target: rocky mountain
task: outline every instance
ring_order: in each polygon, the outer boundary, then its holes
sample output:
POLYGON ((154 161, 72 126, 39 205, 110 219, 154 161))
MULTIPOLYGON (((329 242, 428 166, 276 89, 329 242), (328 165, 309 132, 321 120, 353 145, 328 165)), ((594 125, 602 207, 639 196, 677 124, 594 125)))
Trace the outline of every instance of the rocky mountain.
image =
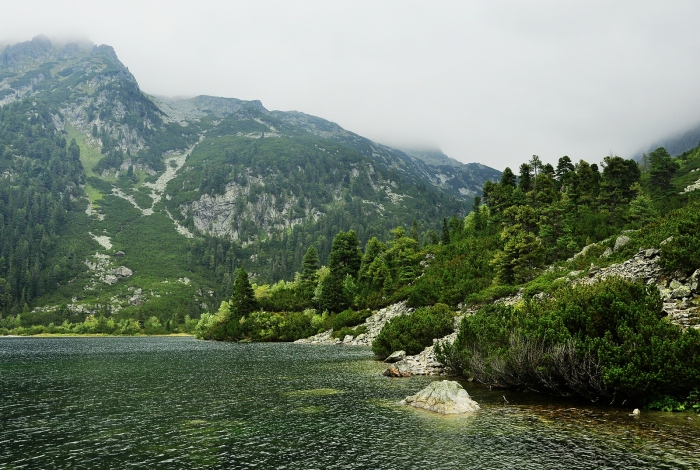
POLYGON ((463 165, 439 153, 402 151, 366 139, 324 119, 297 112, 269 111, 261 102, 204 96, 181 100, 146 95, 111 47, 76 43, 58 46, 43 36, 5 47, 0 54, 0 226, 3 236, 0 245, 0 314, 26 311, 25 320, 39 306, 51 321, 101 310, 142 319, 168 309, 176 322, 210 309, 229 293, 232 272, 242 264, 258 279, 272 281, 293 276, 307 247, 315 245, 324 263, 335 233, 354 228, 363 244, 372 236, 386 237, 391 229, 415 223, 423 238, 432 240, 445 217, 466 215, 485 181, 499 179, 500 172, 480 164, 463 165), (17 246, 23 238, 27 249, 17 246))
POLYGON ((641 161, 643 152, 647 154, 660 147, 664 147, 671 155, 676 156, 695 148, 700 144, 700 124, 699 124, 679 133, 657 141, 651 145, 648 145, 645 150, 639 151, 635 157, 636 160, 641 161))

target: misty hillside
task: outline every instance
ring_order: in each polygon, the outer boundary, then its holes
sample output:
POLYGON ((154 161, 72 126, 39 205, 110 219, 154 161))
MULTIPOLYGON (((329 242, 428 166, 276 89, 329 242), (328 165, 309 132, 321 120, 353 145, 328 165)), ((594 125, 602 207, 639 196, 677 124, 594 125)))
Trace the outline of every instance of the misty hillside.
POLYGON ((184 100, 147 96, 111 47, 73 44, 58 47, 42 36, 30 41, 5 47, 0 56, 0 211, 0 277, 3 281, 1 310, 12 313, 26 311, 23 317, 28 322, 35 308, 45 306, 53 313, 40 321, 58 321, 99 311, 128 318, 143 318, 168 312, 163 321, 181 322, 213 308, 230 293, 233 272, 242 265, 259 281, 290 280, 299 269, 304 251, 313 244, 324 264, 337 231, 354 229, 364 245, 372 236, 385 237, 396 227, 416 224, 425 240, 435 238, 444 218, 467 215, 486 180, 498 180, 500 172, 480 164, 464 165, 441 155, 412 154, 375 143, 323 119, 297 112, 269 111, 258 101, 202 96, 184 100))

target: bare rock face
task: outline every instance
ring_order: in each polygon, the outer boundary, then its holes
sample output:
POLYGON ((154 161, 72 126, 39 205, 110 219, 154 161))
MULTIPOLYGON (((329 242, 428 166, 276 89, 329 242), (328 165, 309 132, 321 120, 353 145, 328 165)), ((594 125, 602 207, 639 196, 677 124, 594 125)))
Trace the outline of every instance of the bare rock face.
POLYGON ((364 324, 366 332, 355 337, 345 338, 343 340, 331 338, 332 329, 308 338, 297 340, 296 343, 321 344, 342 344, 356 346, 370 346, 381 330, 393 317, 409 314, 414 310, 406 306, 406 300, 389 306, 376 312, 376 313, 366 319, 364 324))
POLYGON ((613 251, 617 251, 619 250, 627 244, 631 240, 629 236, 624 235, 620 235, 616 240, 613 250, 613 251))
POLYGON ((112 272, 115 276, 120 277, 129 277, 133 275, 133 271, 131 269, 127 268, 124 266, 120 266, 120 267, 113 269, 112 272))
POLYGON ((405 399, 400 403, 412 406, 443 414, 459 414, 479 411, 480 407, 477 402, 475 402, 458 382, 444 380, 446 381, 435 381, 416 394, 405 399))
POLYGON ((398 362, 406 358, 406 352, 403 350, 399 350, 401 351, 396 351, 384 360, 385 363, 393 363, 398 362))

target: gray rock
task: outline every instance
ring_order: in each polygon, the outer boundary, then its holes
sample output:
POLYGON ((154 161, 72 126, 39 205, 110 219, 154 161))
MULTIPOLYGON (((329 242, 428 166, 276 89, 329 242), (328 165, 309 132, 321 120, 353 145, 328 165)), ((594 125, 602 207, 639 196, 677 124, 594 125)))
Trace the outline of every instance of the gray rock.
POLYGON ((604 258, 607 258, 611 256, 613 252, 613 250, 612 249, 608 247, 603 253, 601 256, 604 258))
POLYGON ((594 243, 584 247, 580 252, 576 253, 573 257, 568 259, 567 261, 570 262, 578 258, 586 255, 590 249, 598 245, 594 243))
POLYGON ((352 341, 354 337, 353 335, 345 335, 344 340, 343 338, 343 343, 348 343, 352 342, 352 341))
POLYGON ((404 360, 406 356, 406 352, 404 350, 400 350, 393 353, 383 361, 386 363, 395 363, 404 360))
POLYGON ((681 285, 673 290, 671 296, 673 298, 680 299, 689 297, 691 295, 691 291, 690 287, 683 285, 681 285))
POLYGON ((663 300, 670 300, 672 296, 672 292, 670 289, 662 288, 664 287, 659 287, 659 289, 660 295, 663 300))
POLYGON ((432 382, 426 388, 411 396, 408 397, 400 403, 424 409, 443 414, 459 414, 479 411, 480 407, 476 401, 472 400, 468 393, 458 382, 445 380, 432 382))
POLYGON ((402 377, 411 377, 413 374, 408 369, 405 364, 399 363, 394 365, 393 365, 386 369, 383 373, 384 376, 401 378, 402 377))
POLYGON ((120 267, 113 269, 112 272, 115 276, 122 277, 129 277, 133 275, 133 271, 130 269, 123 266, 120 266, 120 267))
POLYGON ((629 236, 624 235, 620 235, 616 240, 613 250, 613 251, 617 251, 626 245, 631 240, 629 236))
POLYGON ((374 314, 366 319, 365 323, 361 326, 365 326, 366 332, 347 342, 331 338, 331 330, 313 336, 308 338, 297 340, 298 343, 325 344, 339 344, 358 346, 369 346, 379 334, 386 323, 396 316, 409 314, 414 310, 407 307, 405 301, 387 307, 378 311, 374 314))
POLYGON ((700 269, 698 269, 691 275, 690 280, 690 286, 691 290, 695 293, 700 293, 700 269))

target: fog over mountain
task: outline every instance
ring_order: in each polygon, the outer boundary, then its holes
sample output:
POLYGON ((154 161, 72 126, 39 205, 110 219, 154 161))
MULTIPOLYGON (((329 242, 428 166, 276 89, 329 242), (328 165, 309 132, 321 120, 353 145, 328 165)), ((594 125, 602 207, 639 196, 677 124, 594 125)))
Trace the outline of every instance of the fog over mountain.
POLYGON ((662 2, 496 2, 336 1, 238 1, 164 2, 108 1, 96 3, 82 0, 9 2, 2 0, 0 6, 7 13, 0 18, 0 44, 28 40, 41 33, 63 42, 83 38, 113 46, 146 92, 157 95, 180 96, 211 95, 261 100, 268 109, 298 110, 332 120, 346 129, 398 148, 440 148, 445 154, 462 162, 481 162, 499 169, 515 165, 534 154, 554 164, 561 155, 598 161, 611 152, 629 157, 645 146, 693 127, 700 121, 700 95, 696 83, 699 72, 700 33, 695 23, 700 14, 700 2, 662 2))

